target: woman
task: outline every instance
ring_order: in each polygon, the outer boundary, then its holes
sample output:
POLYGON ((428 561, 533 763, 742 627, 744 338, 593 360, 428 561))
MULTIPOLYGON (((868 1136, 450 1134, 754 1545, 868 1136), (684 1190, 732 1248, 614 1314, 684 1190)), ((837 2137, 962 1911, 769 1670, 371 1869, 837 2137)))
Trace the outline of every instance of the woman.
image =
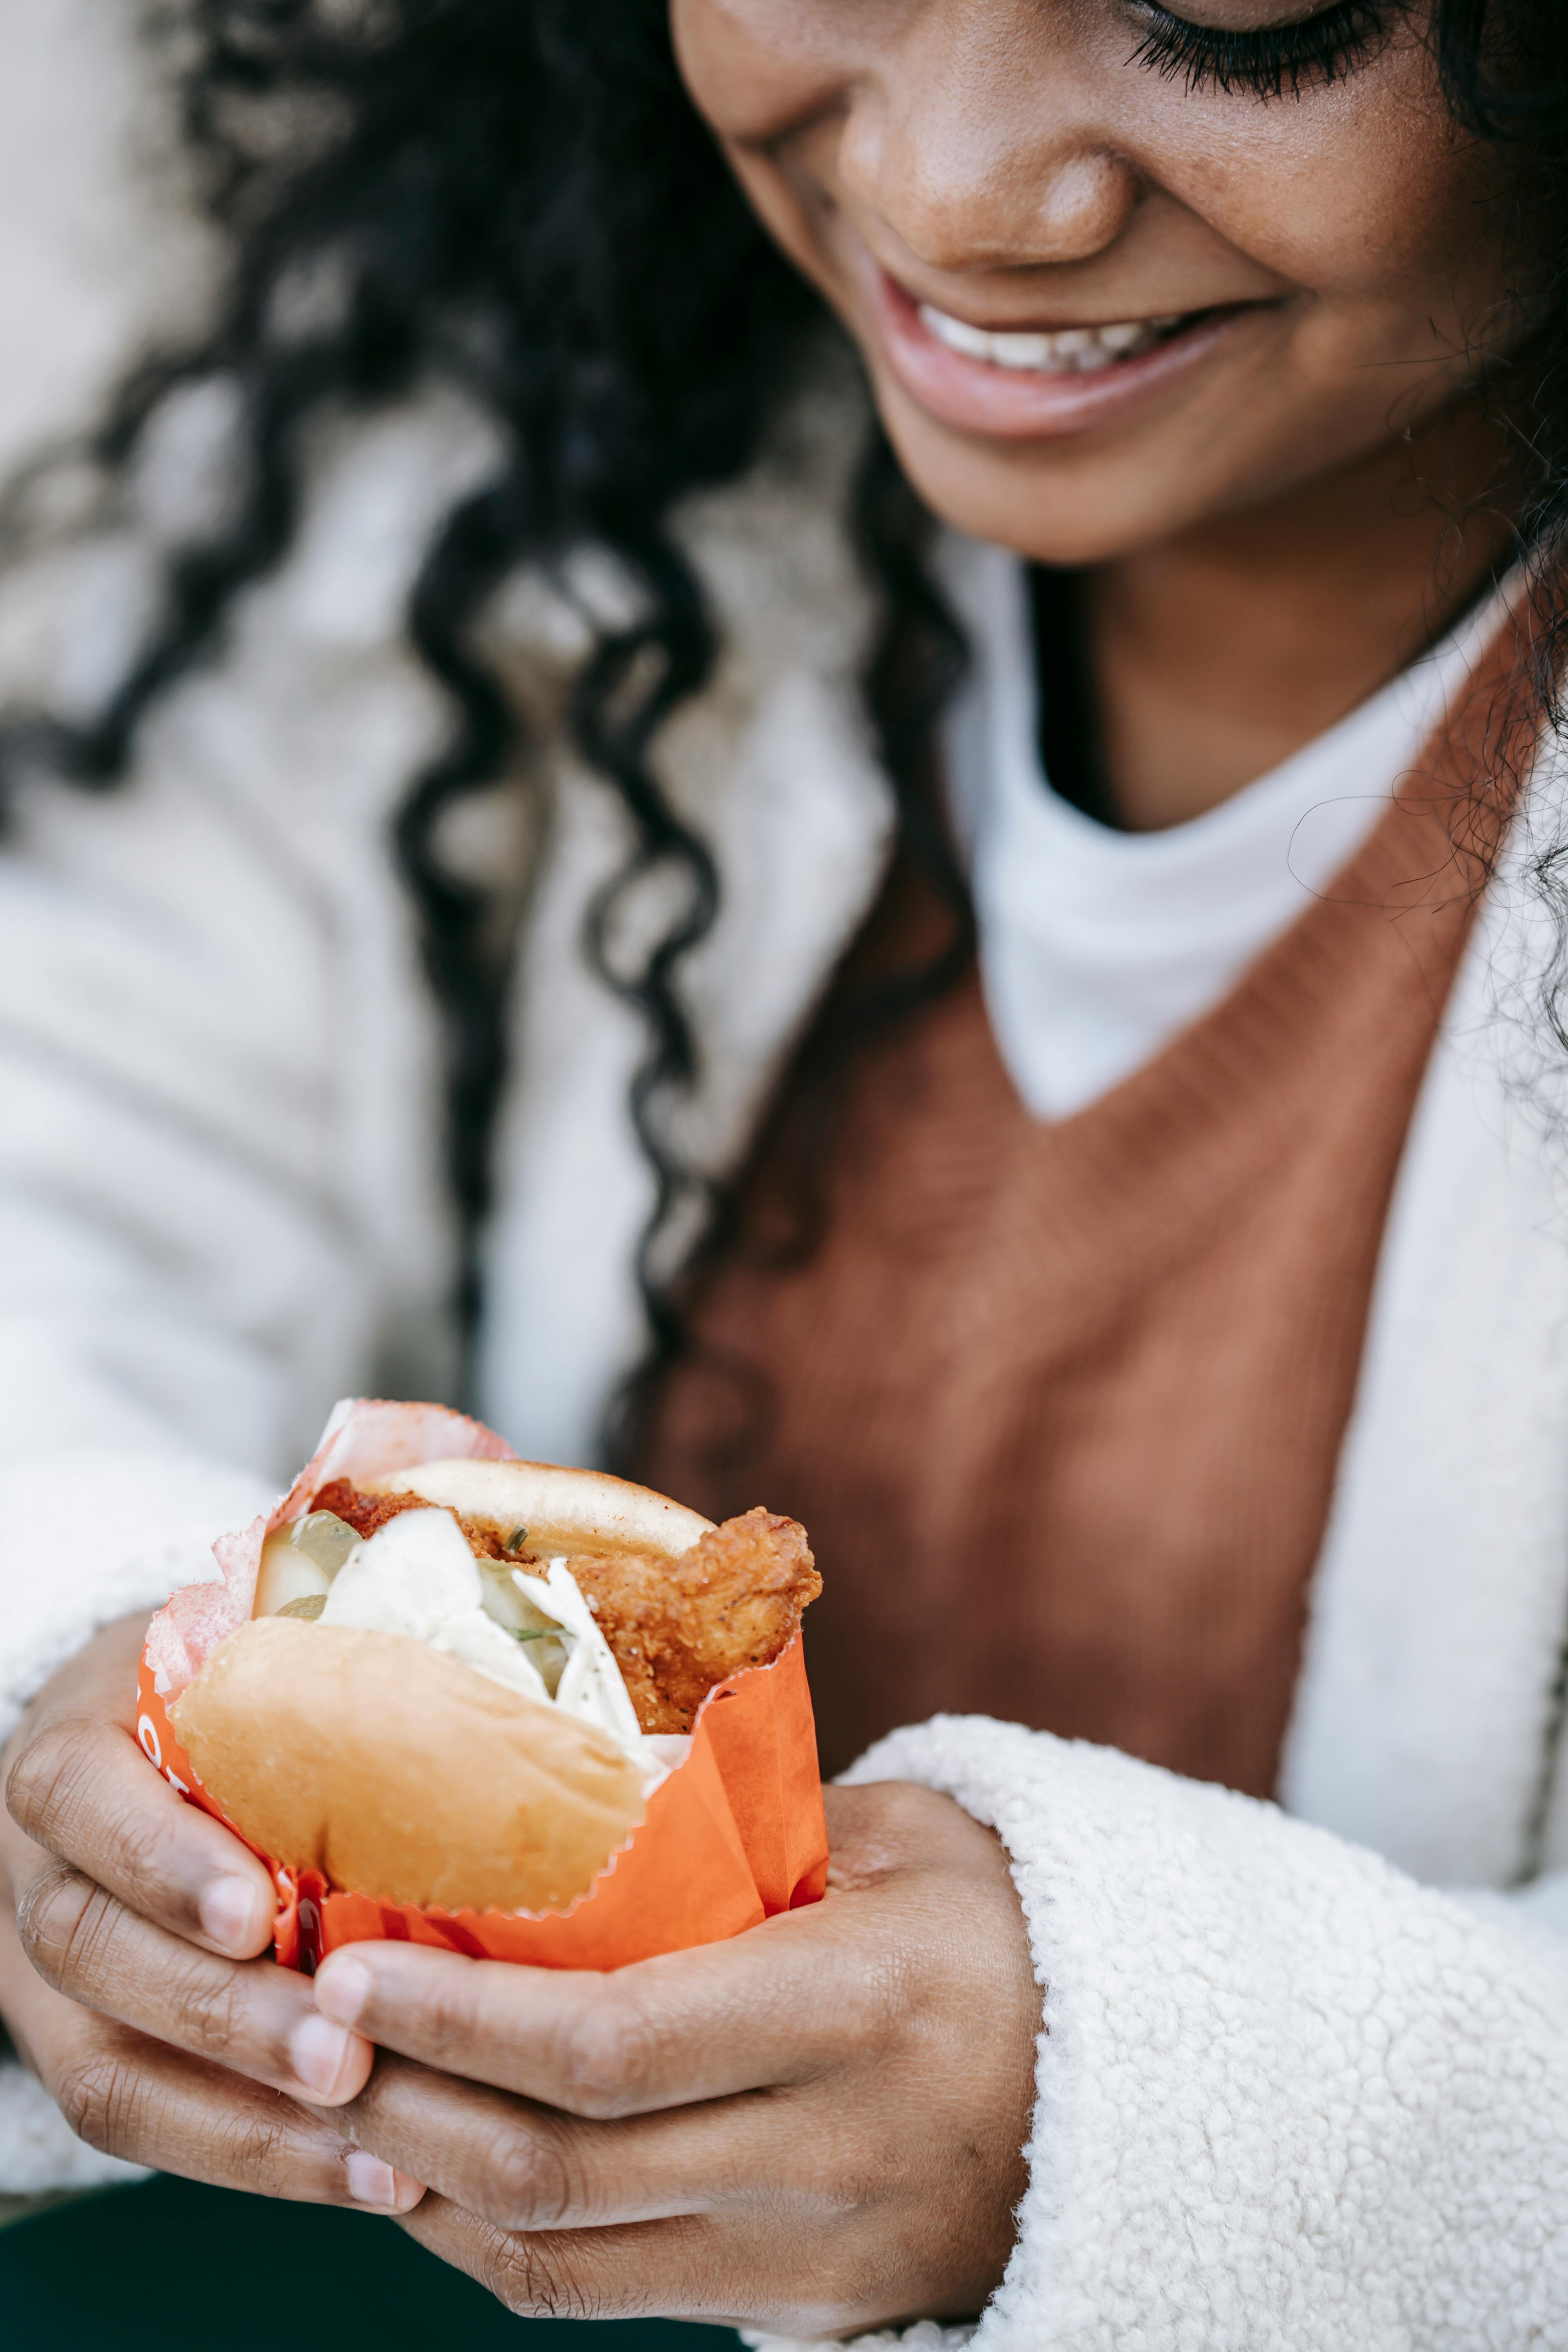
POLYGON ((6 1555, 11 1891, 0 2000, 19 2052, 4 2114, 36 2181, 98 2177, 47 2103, 108 2156, 289 2197, 372 2204, 522 2310, 683 2313, 805 2336, 938 2318, 1020 2345, 1512 2345, 1561 2341, 1568 2296, 1568 1825, 1558 1787, 1568 1569, 1568 1257, 1553 1218, 1561 753, 1550 725, 1563 454, 1560 21, 1548 5, 1037 4, 619 0, 610 7, 240 8, 198 11, 186 118, 237 264, 210 343, 122 392, 97 455, 136 496, 108 610, 139 616, 81 686, 92 542, 55 588, 78 664, 11 733, 6 1555), (336 1392, 449 1389, 466 1334, 475 1403, 529 1454, 583 1459, 607 1413, 622 1456, 696 1502, 798 1510, 827 1573, 811 1665, 831 1766, 867 1753, 829 1799, 836 1883, 820 1911, 599 1984, 383 1946, 335 1956, 311 1985, 272 1969, 260 1870, 142 1769, 123 1702, 144 1612, 295 1465, 336 1392), (161 602, 123 577, 149 540, 165 558, 161 602))

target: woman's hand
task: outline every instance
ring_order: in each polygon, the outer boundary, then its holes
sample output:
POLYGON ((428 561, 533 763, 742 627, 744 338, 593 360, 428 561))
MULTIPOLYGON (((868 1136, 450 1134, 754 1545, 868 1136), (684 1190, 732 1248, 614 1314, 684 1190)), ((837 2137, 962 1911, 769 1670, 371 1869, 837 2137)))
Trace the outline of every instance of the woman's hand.
POLYGON ((382 2056, 366 2088, 333 2119, 392 2166, 406 2168, 435 2190, 404 2224, 427 2246, 475 2275, 515 2311, 599 2317, 657 2314, 756 2324, 807 2336, 978 2311, 1003 2275, 1024 2180, 1041 2003, 1020 1908, 1000 1843, 950 1801, 905 1784, 827 1791, 834 1864, 827 1899, 731 1941, 598 1976, 515 1967, 392 1943, 354 1945, 328 1957, 314 1982, 321 2011, 402 2056, 382 2056))
POLYGON ((144 1759, 133 1737, 135 1676, 145 1619, 110 1627, 55 1677, 29 1711, 0 1764, 9 1817, 0 1813, 0 2013, 21 2053, 87 2143, 129 2160, 222 2185, 298 2200, 405 2210, 423 2192, 298 2102, 327 2110, 361 2090, 372 2063, 371 2046, 317 2010, 307 1980, 259 1957, 270 1944, 276 1895, 262 1864, 218 1823, 182 1801, 144 1759))

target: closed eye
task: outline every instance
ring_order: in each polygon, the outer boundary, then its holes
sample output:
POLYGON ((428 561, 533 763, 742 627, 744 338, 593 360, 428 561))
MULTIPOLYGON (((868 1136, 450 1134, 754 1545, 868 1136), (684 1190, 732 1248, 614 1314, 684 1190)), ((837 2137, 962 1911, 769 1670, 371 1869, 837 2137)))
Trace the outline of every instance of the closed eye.
POLYGON ((1151 0, 1137 0, 1139 13, 1149 20, 1149 29, 1130 59, 1172 80, 1182 79, 1190 93, 1211 87, 1225 94, 1242 92, 1266 100, 1300 96, 1304 88, 1342 80, 1361 68, 1386 39, 1396 13, 1404 14, 1408 0, 1340 0, 1294 22, 1246 30, 1225 30, 1195 25, 1151 0))

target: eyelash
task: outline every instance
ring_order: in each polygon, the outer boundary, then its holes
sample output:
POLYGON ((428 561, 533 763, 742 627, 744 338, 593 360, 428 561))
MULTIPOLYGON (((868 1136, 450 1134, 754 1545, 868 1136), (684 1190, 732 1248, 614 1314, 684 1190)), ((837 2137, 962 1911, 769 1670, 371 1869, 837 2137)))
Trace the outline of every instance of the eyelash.
POLYGON ((1150 0, 1142 2, 1153 23, 1130 60, 1159 73, 1163 79, 1183 79, 1189 94, 1211 85, 1224 94, 1244 90, 1266 100, 1300 94, 1303 84, 1331 84, 1356 71, 1387 33, 1392 10, 1384 0, 1342 0, 1299 22, 1252 31, 1224 31, 1193 25, 1150 0))

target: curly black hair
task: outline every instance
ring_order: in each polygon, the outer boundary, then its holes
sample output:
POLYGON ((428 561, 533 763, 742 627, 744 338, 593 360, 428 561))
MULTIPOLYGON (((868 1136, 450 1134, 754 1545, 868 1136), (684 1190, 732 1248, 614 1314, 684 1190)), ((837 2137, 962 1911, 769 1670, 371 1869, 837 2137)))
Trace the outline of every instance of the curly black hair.
MULTIPOLYGON (((669 802, 649 757, 658 730, 713 670, 717 626, 671 520, 683 499, 746 472, 825 321, 817 302, 762 234, 684 92, 670 48, 667 0, 185 0, 176 7, 184 125, 211 213, 232 244, 233 271, 216 323, 195 347, 147 361, 121 384, 93 438, 91 456, 110 477, 127 467, 166 402, 192 383, 222 377, 238 399, 245 458, 233 504, 207 539, 170 557, 159 612, 116 690, 88 721, 16 719, 0 736, 0 774, 42 757, 80 787, 104 789, 124 774, 142 719, 170 685, 219 650, 237 593, 279 563, 297 531, 305 491, 307 428, 329 404, 371 409, 437 377, 455 383, 497 426, 501 455, 489 479, 456 500, 427 546, 407 607, 412 646, 450 698, 451 731, 441 754, 410 782, 395 824, 395 858, 414 901, 446 1039, 448 1173, 461 1238, 458 1312, 470 1331, 477 1313, 494 1116, 505 1076, 507 958, 479 888, 444 864, 437 842, 447 812, 516 763, 522 719, 479 649, 477 621, 507 577, 588 543, 611 550, 641 593, 638 618, 601 631, 577 681, 570 719, 579 751, 617 793, 632 827, 626 861, 587 914, 586 949, 604 982, 640 1013, 647 1037, 630 1106, 657 1192, 638 1261, 652 1354, 623 1399, 622 1423, 681 1337, 668 1241, 712 1202, 668 1142, 670 1106, 697 1072, 699 1045, 679 992, 680 964, 713 924, 721 881, 710 849, 669 802), (679 908, 637 971, 619 970, 608 951, 624 894, 657 867, 679 878, 679 908)), ((921 562, 927 519, 873 429, 850 518, 882 605, 864 688, 896 800, 901 849, 933 880, 952 919, 942 952, 847 1015, 846 1040, 921 1001, 962 969, 973 939, 965 891, 933 812, 927 761, 935 721, 963 667, 963 646, 921 562)), ((1433 34, 1456 115, 1476 133, 1518 149, 1521 231, 1542 249, 1554 288, 1568 280, 1568 38, 1558 1, 1436 0, 1433 34)), ((1568 304, 1549 302, 1539 406, 1527 432, 1547 685, 1568 623, 1552 582, 1568 517, 1568 304)), ((1568 926, 1550 998, 1558 1026, 1568 964, 1568 926)))

